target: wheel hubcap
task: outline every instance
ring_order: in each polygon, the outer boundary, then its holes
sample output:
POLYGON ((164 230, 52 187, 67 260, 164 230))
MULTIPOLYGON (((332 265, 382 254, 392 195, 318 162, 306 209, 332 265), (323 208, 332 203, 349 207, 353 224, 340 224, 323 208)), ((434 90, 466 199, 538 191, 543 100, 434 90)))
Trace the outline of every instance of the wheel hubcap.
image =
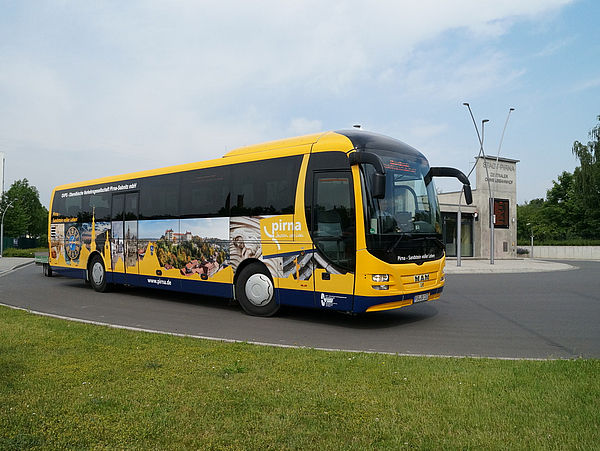
POLYGON ((104 272, 101 263, 95 263, 92 268, 92 278, 95 285, 101 285, 103 281, 104 277, 104 272))
POLYGON ((251 303, 256 306, 265 306, 272 299, 273 293, 273 287, 270 279, 265 274, 253 274, 247 281, 245 287, 245 292, 246 296, 251 303))

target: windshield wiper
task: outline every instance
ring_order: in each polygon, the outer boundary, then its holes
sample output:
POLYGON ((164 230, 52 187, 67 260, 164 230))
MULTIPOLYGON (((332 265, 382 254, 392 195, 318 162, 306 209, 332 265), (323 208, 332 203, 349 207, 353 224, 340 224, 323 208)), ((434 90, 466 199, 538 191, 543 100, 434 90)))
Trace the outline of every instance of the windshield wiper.
POLYGON ((400 236, 396 242, 387 250, 387 253, 391 253, 398 245, 403 239, 403 238, 407 237, 411 239, 413 238, 411 233, 407 232, 400 232, 400 236))
POLYGON ((392 252, 405 237, 411 238, 409 239, 414 242, 419 241, 427 241, 432 240, 441 247, 444 251, 446 248, 445 244, 437 237, 433 236, 414 237, 411 233, 407 232, 401 232, 401 234, 397 241, 387 250, 387 254, 388 253, 392 252))

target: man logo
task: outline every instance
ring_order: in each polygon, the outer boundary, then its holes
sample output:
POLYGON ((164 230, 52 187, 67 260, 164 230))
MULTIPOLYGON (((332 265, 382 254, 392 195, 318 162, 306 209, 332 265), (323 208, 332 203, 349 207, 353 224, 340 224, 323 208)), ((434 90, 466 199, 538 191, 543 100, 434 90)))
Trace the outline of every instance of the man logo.
POLYGON ((424 282, 429 280, 429 274, 423 274, 421 275, 415 275, 414 277, 414 281, 415 283, 420 282, 424 282))

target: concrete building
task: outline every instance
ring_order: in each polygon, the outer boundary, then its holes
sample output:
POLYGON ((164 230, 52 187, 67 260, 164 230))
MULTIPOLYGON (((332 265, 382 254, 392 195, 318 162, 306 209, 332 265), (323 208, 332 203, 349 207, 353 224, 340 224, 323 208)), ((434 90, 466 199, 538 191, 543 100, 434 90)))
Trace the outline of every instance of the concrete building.
POLYGON ((447 256, 454 258, 457 254, 457 222, 459 207, 461 212, 461 257, 490 258, 491 240, 491 231, 490 222, 494 221, 494 259, 509 259, 517 257, 517 188, 516 165, 520 161, 501 157, 497 158, 489 156, 477 158, 475 172, 475 189, 473 189, 473 205, 466 206, 462 192, 439 193, 439 198, 443 223, 443 240, 447 247, 447 256), (493 215, 490 215, 490 206, 494 198, 493 215))

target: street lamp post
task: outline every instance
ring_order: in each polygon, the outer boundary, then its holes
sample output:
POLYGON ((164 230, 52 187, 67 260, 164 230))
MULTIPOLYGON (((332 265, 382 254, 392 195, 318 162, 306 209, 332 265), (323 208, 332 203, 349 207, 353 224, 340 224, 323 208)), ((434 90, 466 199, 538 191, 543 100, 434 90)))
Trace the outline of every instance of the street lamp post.
POLYGON ((490 121, 487 119, 482 120, 482 121, 481 148, 481 153, 483 156, 484 161, 484 165, 486 172, 486 177, 488 186, 489 198, 489 210, 490 232, 490 264, 493 265, 494 263, 494 234, 493 236, 495 219, 491 185, 487 160, 484 150, 484 124, 490 121))
MULTIPOLYGON (((482 130, 480 135, 471 107, 469 103, 466 102, 462 104, 467 107, 469 111, 471 117, 476 131, 479 143, 480 143, 479 156, 483 155, 484 161, 485 163, 485 156, 483 144, 484 124, 490 120, 486 119, 482 120, 482 130)), ((458 221, 459 223, 457 227, 457 244, 460 248, 461 244, 461 227, 460 196, 459 199, 459 204, 458 221)), ((459 267, 461 263, 460 254, 460 249, 458 249, 457 254, 457 264, 459 267)), ((467 176, 467 178, 475 167, 474 165, 472 169, 467 176)), ((488 189, 489 187, 489 176, 488 178, 488 189)), ((493 264, 493 259, 491 263, 493 264)), ((487 172, 487 165, 486 170, 487 172)))
POLYGON ((533 224, 531 223, 527 223, 528 226, 530 226, 531 248, 531 254, 530 258, 533 258, 534 237, 533 230, 533 224))
POLYGON ((494 220, 493 219, 493 208, 491 196, 492 194, 489 173, 488 166, 486 161, 486 157, 484 149, 484 127, 485 123, 489 122, 489 119, 483 119, 481 126, 481 135, 480 133, 471 108, 469 103, 463 103, 469 110, 478 138, 480 145, 479 156, 483 157, 484 165, 486 172, 486 176, 488 185, 489 199, 489 217, 491 230, 490 239, 490 264, 494 264, 493 233, 494 220))
MULTIPOLYGON (((494 178, 493 187, 491 191, 490 206, 491 211, 490 216, 492 220, 491 223, 490 235, 491 257, 491 264, 495 263, 494 262, 494 245, 495 247, 494 232, 495 216, 494 212, 495 202, 495 193, 496 181, 497 177, 495 174, 494 178)), ((498 163, 500 151, 502 144, 503 139, 506 129, 508 121, 512 112, 515 108, 510 108, 505 122, 502 134, 500 140, 497 154, 496 159, 496 164, 495 169, 497 174, 498 168, 498 163)), ((489 182, 489 176, 488 178, 488 184, 489 182)))
POLYGON ((3 256, 3 251, 4 231, 4 217, 7 210, 11 207, 14 202, 14 198, 13 201, 12 201, 7 205, 2 213, 2 215, 0 223, 0 258, 4 257, 3 256))
MULTIPOLYGON (((476 130, 480 145, 480 149, 479 156, 482 156, 484 161, 484 166, 486 170, 486 176, 488 185, 489 199, 490 242, 490 264, 494 264, 494 232, 495 216, 494 211, 495 195, 496 177, 494 176, 493 190, 492 188, 489 175, 488 167, 484 150, 484 124, 490 120, 486 119, 482 120, 481 129, 481 136, 480 134, 472 111, 469 103, 463 103, 469 110, 474 126, 476 130)), ((514 111, 514 108, 510 108, 507 118, 505 122, 503 131, 501 136, 496 159, 496 169, 498 166, 499 154, 509 118, 512 111, 514 111)))

